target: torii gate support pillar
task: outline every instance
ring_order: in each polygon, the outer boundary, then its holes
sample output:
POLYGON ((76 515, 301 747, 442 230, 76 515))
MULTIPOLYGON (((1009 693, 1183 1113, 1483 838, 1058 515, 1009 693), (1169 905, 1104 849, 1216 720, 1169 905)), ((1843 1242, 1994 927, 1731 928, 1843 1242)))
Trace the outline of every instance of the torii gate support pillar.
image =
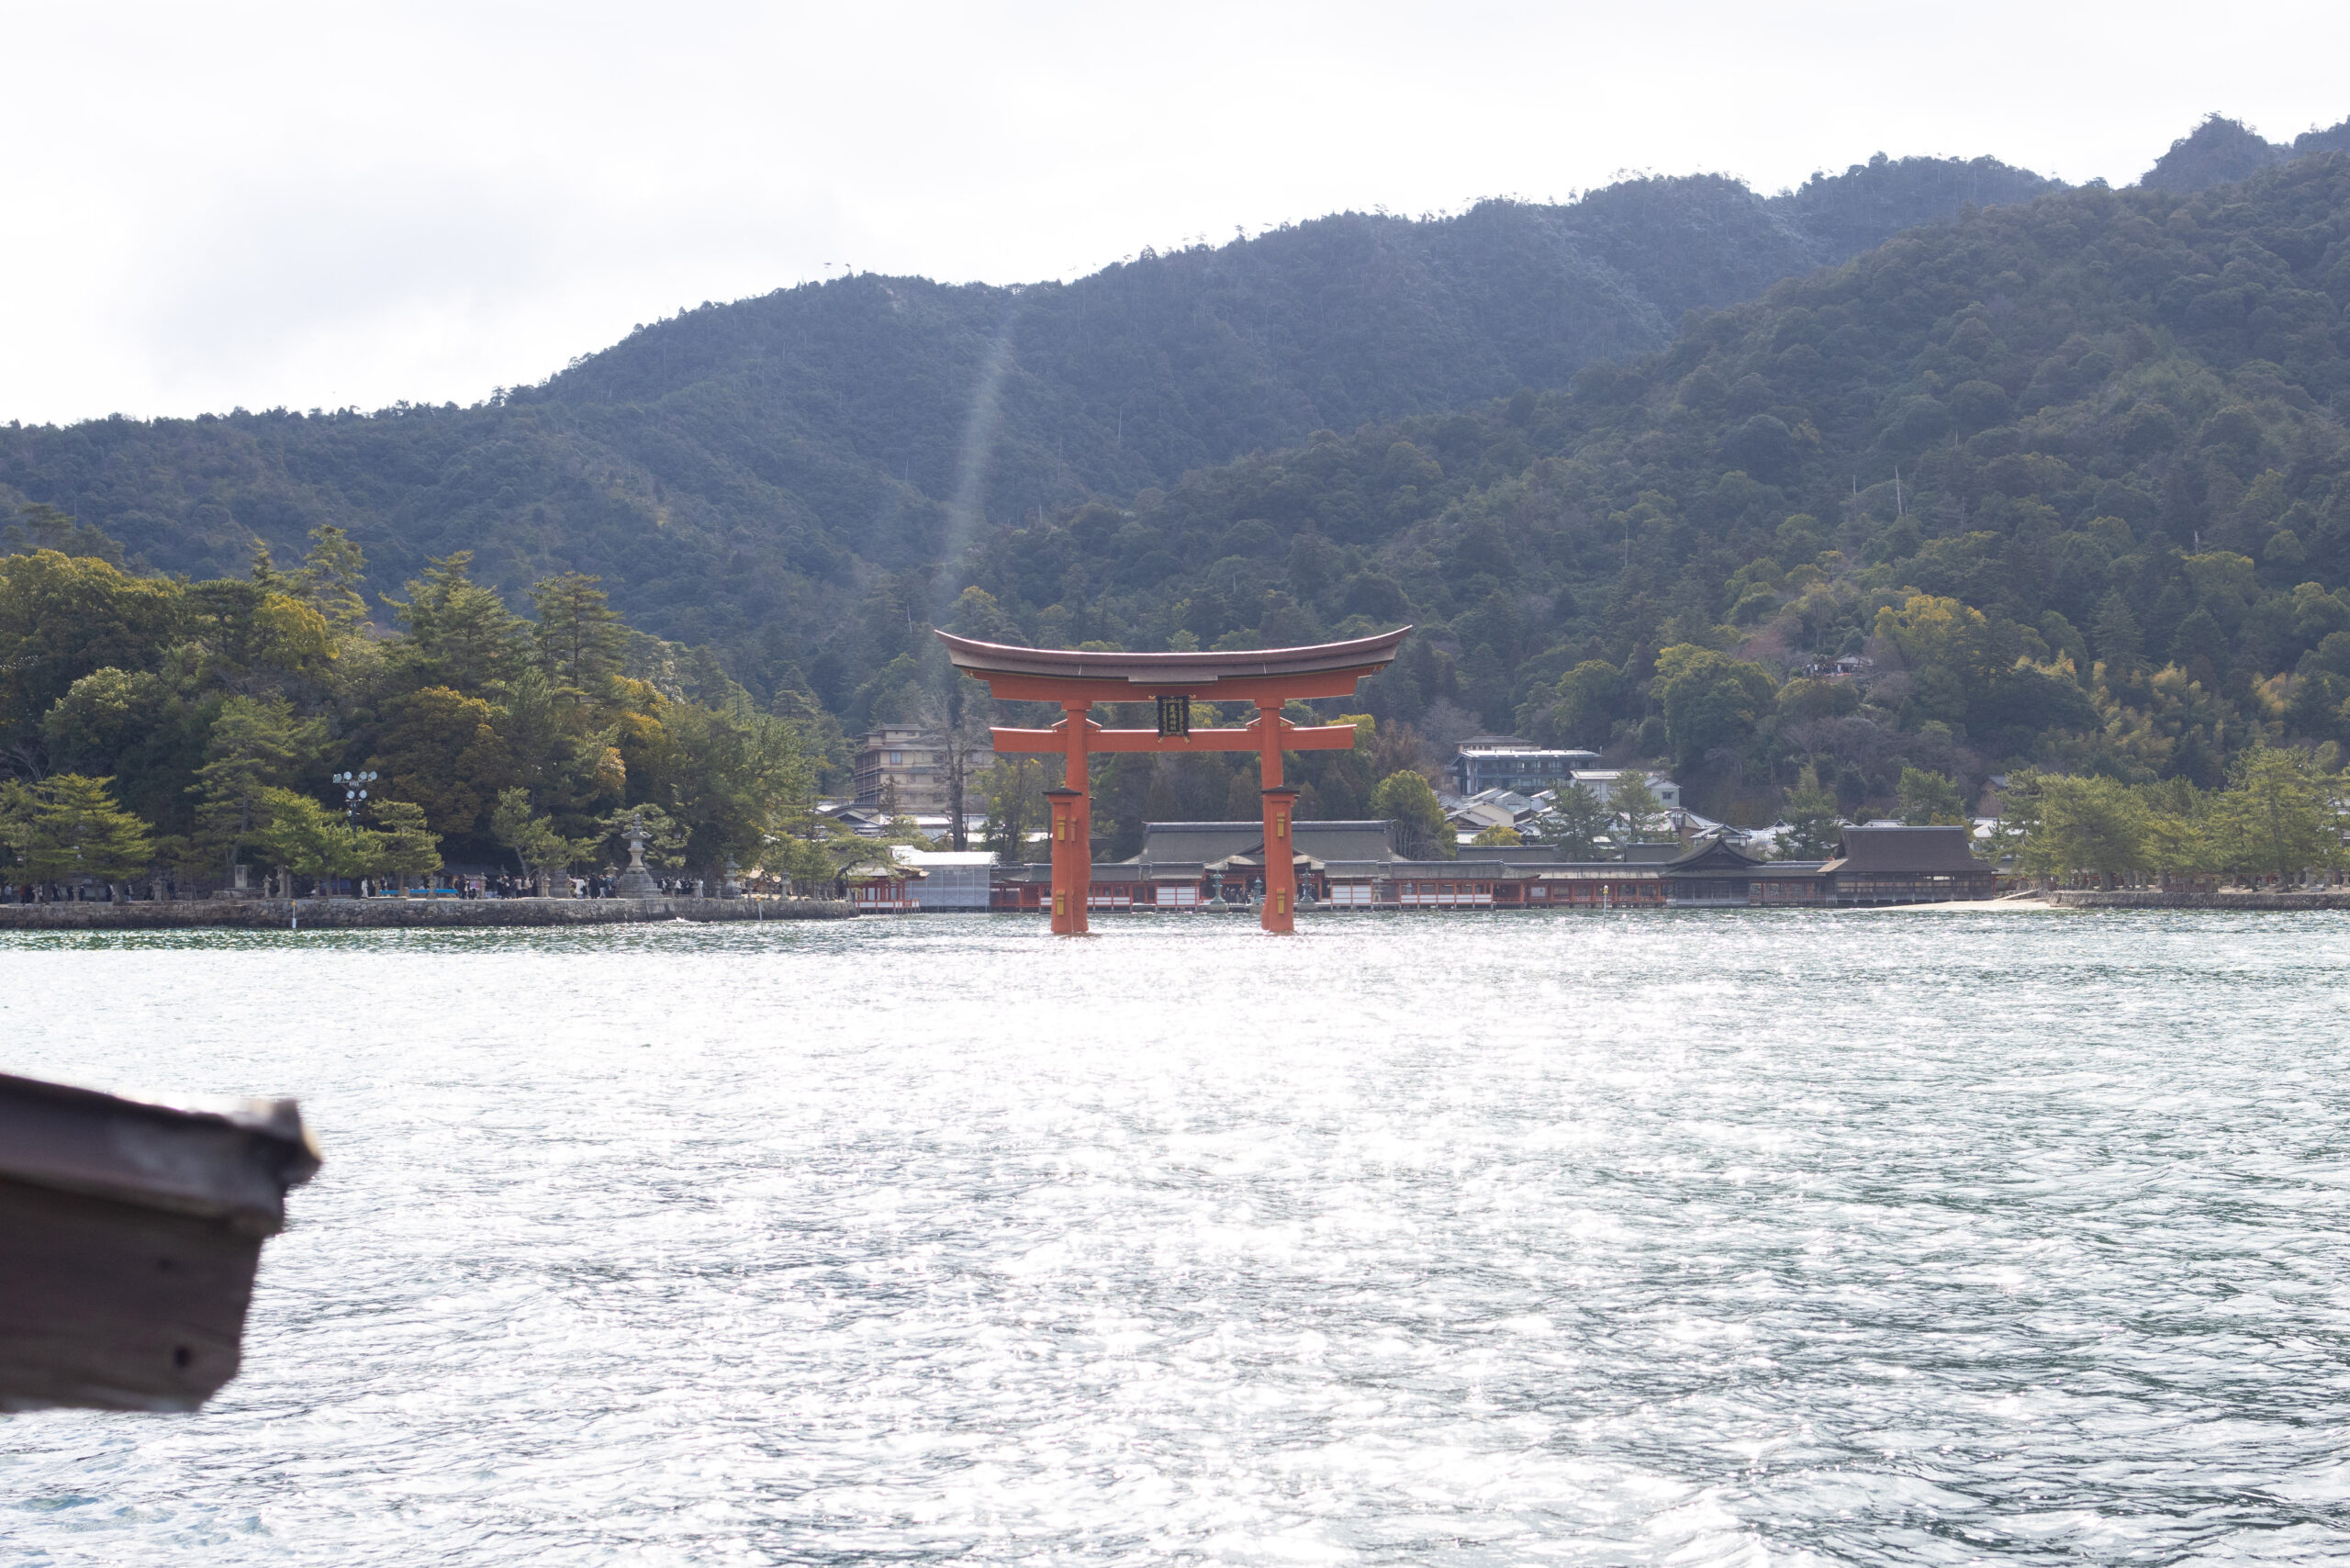
POLYGON ((1295 879, 1291 826, 1298 789, 1278 785, 1262 790, 1265 848, 1265 902, 1260 913, 1260 927, 1267 932, 1292 932, 1295 900, 1295 879))
POLYGON ((1264 843, 1265 896, 1260 913, 1260 927, 1267 932, 1287 933, 1293 930, 1295 894, 1293 844, 1291 828, 1298 790, 1284 786, 1281 738, 1281 698, 1259 699, 1260 770, 1264 843))
POLYGON ((1046 790, 1050 810, 1051 896, 1051 930, 1058 935, 1082 935, 1088 931, 1087 906, 1091 879, 1089 825, 1086 819, 1087 798, 1083 790, 1062 787, 1046 790))

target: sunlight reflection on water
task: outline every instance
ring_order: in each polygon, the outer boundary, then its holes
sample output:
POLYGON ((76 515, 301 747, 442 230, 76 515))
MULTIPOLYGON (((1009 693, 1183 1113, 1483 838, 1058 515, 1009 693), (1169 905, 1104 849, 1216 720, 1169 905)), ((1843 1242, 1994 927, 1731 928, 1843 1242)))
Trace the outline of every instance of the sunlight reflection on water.
POLYGON ((1288 942, 1210 918, 1108 919, 1091 942, 1053 942, 1034 921, 950 917, 846 924, 540 932, 0 939, 0 1068, 114 1086, 301 1096, 329 1158, 265 1259, 242 1377, 194 1418, 45 1413, 0 1425, 0 1558, 28 1562, 2117 1562, 2350 1557, 2345 1394, 2341 916, 1639 914, 1318 918, 1288 942))

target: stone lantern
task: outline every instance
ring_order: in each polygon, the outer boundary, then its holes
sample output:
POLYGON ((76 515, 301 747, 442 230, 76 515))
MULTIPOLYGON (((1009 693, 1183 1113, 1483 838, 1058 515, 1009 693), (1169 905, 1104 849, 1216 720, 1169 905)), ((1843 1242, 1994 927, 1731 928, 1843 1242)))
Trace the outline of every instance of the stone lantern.
POLYGON ((644 865, 645 833, 641 813, 632 813, 629 842, 630 864, 616 881, 614 890, 616 897, 646 899, 659 897, 659 889, 644 865))

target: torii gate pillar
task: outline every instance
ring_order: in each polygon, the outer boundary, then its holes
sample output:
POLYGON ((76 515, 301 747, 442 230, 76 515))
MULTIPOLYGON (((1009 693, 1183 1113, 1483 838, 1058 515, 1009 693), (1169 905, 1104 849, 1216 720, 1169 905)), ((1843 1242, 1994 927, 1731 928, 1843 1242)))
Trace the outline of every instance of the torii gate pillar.
POLYGON ((991 732, 998 753, 1058 753, 1065 760, 1064 784, 1046 792, 1051 807, 1051 930, 1059 935, 1085 935, 1091 880, 1090 761, 1094 752, 1259 751, 1260 760, 1265 884, 1259 923, 1267 932, 1292 930, 1296 898, 1293 823, 1298 790, 1284 784, 1282 753, 1289 750, 1351 749, 1356 740, 1352 725, 1295 725, 1281 716, 1288 701, 1352 696, 1359 681, 1390 664, 1409 626, 1371 637, 1298 648, 1155 654, 1030 648, 990 644, 938 633, 957 669, 985 682, 998 700, 1050 702, 1062 708, 1063 720, 1048 731, 997 727, 991 732), (1102 729, 1089 717, 1094 702, 1129 703, 1158 700, 1162 717, 1158 731, 1102 729), (1190 700, 1252 703, 1259 716, 1244 728, 1192 730, 1188 723, 1190 700))
POLYGON ((1086 909, 1091 882, 1089 827, 1086 818, 1087 792, 1064 786, 1046 790, 1050 811, 1051 904, 1051 930, 1058 935, 1083 935, 1088 929, 1086 909))
POLYGON ((1259 728, 1261 736, 1260 770, 1264 843, 1265 890, 1259 925, 1270 933, 1293 931, 1295 891, 1294 856, 1292 824, 1298 790, 1283 784, 1281 699, 1260 699, 1259 728))

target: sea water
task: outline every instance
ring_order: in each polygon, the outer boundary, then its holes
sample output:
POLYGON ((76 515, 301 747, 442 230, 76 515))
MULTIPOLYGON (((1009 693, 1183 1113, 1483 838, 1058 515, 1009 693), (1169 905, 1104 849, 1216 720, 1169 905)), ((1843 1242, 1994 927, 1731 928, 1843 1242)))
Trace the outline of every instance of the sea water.
POLYGON ((0 1069, 116 1088, 300 1097, 327 1159, 263 1255, 241 1377, 194 1417, 53 1412, 0 1418, 0 1562, 66 1564, 2143 1562, 2350 1560, 2350 1092, 2344 1005, 2350 917, 2210 913, 1312 915, 1286 940, 1214 917, 1105 917, 1090 941, 1052 940, 1035 919, 979 916, 552 933, 342 933, 0 938, 0 1069))

